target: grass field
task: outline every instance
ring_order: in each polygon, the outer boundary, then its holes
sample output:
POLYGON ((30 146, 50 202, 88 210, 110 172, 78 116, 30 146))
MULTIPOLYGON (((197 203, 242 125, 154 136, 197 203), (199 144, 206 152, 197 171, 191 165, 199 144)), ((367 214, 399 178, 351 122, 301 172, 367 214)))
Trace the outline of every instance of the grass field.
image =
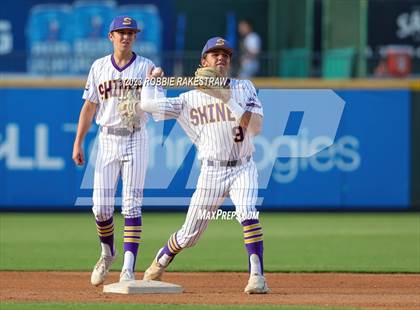
MULTIPOLYGON (((420 273, 420 213, 264 213, 260 218, 264 231, 265 253, 265 269, 269 272, 375 272, 420 273)), ((70 270, 90 271, 97 259, 99 252, 99 245, 92 215, 87 213, 55 214, 30 214, 0 213, 0 270, 52 270, 61 271, 70 270)), ((184 251, 171 266, 170 271, 247 271, 247 258, 242 239, 242 229, 236 221, 219 221, 211 222, 207 231, 196 247, 184 251)), ((208 310, 229 309, 236 310, 240 309, 317 310, 350 309, 350 308, 275 306, 264 305, 252 306, 166 305, 115 304, 33 303, 9 303, 1 302, 1 309, 15 310, 40 309, 66 309, 89 310, 99 308, 103 310, 160 309, 195 309, 208 310)), ((169 235, 182 225, 185 215, 181 213, 144 213, 143 218, 143 242, 140 248, 140 256, 137 269, 142 271, 148 266, 156 251, 167 239, 169 235)), ((118 215, 115 220, 117 249, 122 253, 122 236, 123 218, 118 215)), ((123 259, 121 254, 113 270, 119 270, 123 259)))
MULTIPOLYGON (((265 253, 265 269, 269 272, 327 272, 332 271, 355 272, 420 272, 420 213, 265 213, 260 216, 264 231, 265 253)), ((99 245, 92 215, 87 213, 60 214, 26 214, 0 213, 0 270, 91 270, 99 254, 99 245)), ((247 271, 247 256, 243 245, 241 226, 235 221, 224 221, 218 220, 211 222, 208 229, 196 247, 184 251, 171 266, 171 271, 247 271)), ((181 213, 144 213, 143 218, 143 242, 140 248, 140 256, 137 269, 143 270, 148 266, 158 248, 162 246, 172 232, 181 226, 185 215, 181 213)), ((117 249, 122 253, 122 216, 116 216, 116 235, 117 249)), ((114 270, 118 270, 122 263, 121 254, 114 270)))

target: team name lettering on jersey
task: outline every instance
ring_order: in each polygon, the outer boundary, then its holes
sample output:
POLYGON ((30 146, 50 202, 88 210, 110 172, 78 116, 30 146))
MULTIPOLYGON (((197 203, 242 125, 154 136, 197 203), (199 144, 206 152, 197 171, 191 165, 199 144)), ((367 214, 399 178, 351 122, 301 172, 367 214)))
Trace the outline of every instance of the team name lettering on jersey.
POLYGON ((205 105, 201 107, 193 108, 190 110, 190 114, 191 124, 195 126, 202 125, 210 123, 232 121, 236 121, 236 118, 232 114, 232 113, 225 103, 221 102, 217 102, 219 103, 205 105))
POLYGON ((141 89, 141 85, 134 85, 130 83, 129 83, 125 80, 118 79, 114 80, 109 80, 101 83, 98 87, 99 92, 103 101, 111 97, 122 97, 126 96, 128 91, 133 90, 135 90, 135 95, 139 97, 140 98, 141 89))

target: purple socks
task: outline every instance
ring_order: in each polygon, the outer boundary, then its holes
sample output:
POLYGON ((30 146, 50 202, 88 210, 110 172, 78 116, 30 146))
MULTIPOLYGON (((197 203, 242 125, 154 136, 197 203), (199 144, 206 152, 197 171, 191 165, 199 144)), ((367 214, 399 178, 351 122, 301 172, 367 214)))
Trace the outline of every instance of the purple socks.
POLYGON ((105 221, 96 221, 97 230, 99 238, 101 243, 106 244, 110 247, 111 255, 114 255, 114 228, 113 219, 111 216, 111 218, 105 221))
POLYGON ((135 268, 134 267, 138 251, 139 244, 141 239, 140 235, 141 235, 142 228, 142 224, 141 217, 138 217, 134 218, 125 218, 124 237, 124 252, 130 251, 134 256, 134 262, 133 269, 135 268))
POLYGON ((258 269, 262 276, 263 272, 263 235, 261 226, 258 220, 246 220, 241 223, 243 227, 244 239, 245 246, 247 250, 249 257, 249 273, 253 267, 258 269), (256 254, 259 259, 259 266, 251 266, 250 258, 252 254, 256 254))
POLYGON ((182 249, 179 245, 176 239, 176 233, 175 233, 173 234, 172 234, 168 241, 160 252, 157 258, 157 261, 165 254, 172 258, 182 250, 182 249))

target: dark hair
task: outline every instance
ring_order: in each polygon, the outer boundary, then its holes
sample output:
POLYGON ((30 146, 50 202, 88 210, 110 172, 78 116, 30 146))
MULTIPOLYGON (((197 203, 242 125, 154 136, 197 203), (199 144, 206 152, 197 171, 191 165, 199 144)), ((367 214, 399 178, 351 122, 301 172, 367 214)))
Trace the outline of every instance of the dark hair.
POLYGON ((254 28, 254 24, 252 20, 248 18, 243 18, 245 19, 241 19, 240 22, 243 22, 248 24, 252 29, 254 28))

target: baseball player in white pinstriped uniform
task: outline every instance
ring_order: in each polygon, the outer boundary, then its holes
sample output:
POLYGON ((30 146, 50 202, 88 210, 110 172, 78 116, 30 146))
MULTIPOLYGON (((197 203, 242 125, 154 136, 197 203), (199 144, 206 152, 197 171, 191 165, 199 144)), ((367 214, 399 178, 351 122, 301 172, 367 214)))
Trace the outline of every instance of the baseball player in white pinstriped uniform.
MULTIPOLYGON (((251 139, 261 131, 263 110, 254 87, 249 80, 232 80, 227 90, 217 90, 210 95, 200 90, 193 90, 182 94, 175 98, 166 98, 158 87, 143 86, 140 107, 153 115, 156 120, 176 118, 197 148, 198 158, 202 163, 201 171, 196 189, 192 197, 185 222, 180 230, 171 235, 164 247, 158 251, 156 257, 144 275, 144 280, 160 280, 165 269, 178 253, 185 248, 195 245, 207 226, 209 218, 201 215, 217 210, 228 194, 236 207, 236 212, 243 215, 256 213, 255 206, 258 194, 257 171, 252 155, 254 149, 251 139)), ((243 227, 245 245, 248 252, 250 278, 245 289, 245 293, 266 293, 268 289, 263 272, 263 238, 261 226, 258 219, 239 220, 243 227)), ((201 66, 218 68, 223 76, 227 76, 233 51, 228 42, 222 38, 216 37, 209 39, 202 51, 201 66)))
POLYGON ((135 54, 132 49, 138 30, 136 21, 128 16, 117 16, 110 25, 109 38, 115 48, 113 54, 106 56, 95 61, 90 70, 83 96, 85 102, 81 110, 78 127, 73 150, 73 159, 77 165, 84 165, 84 155, 82 146, 84 138, 96 113, 96 122, 100 127, 98 150, 94 178, 93 203, 93 211, 102 250, 100 258, 93 270, 91 277, 91 283, 96 286, 103 283, 111 265, 116 260, 116 253, 114 245, 114 227, 113 220, 115 193, 120 174, 122 179, 122 213, 125 218, 124 237, 124 263, 119 281, 134 280, 134 272, 141 230, 141 207, 143 195, 143 190, 148 159, 148 141, 146 129, 147 115, 141 112, 132 124, 125 124, 117 108, 118 103, 130 92, 137 93, 140 97, 141 84, 154 64, 148 59, 135 54))

